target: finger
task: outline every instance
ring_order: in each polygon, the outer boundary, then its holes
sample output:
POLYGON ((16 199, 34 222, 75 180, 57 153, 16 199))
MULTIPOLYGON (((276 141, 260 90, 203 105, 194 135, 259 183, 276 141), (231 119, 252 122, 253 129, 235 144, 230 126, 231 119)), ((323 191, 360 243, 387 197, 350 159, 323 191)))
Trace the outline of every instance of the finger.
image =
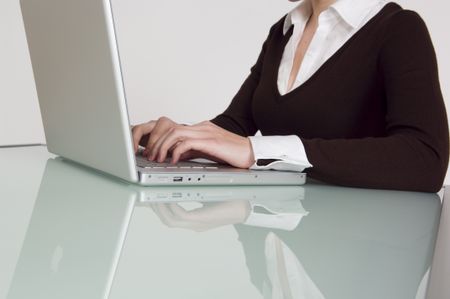
POLYGON ((160 117, 157 122, 156 120, 155 127, 152 132, 145 147, 146 147, 149 155, 152 149, 155 145, 165 133, 176 125, 176 124, 168 118, 166 117, 160 117))
POLYGON ((164 133, 165 134, 160 135, 158 139, 155 142, 150 149, 149 155, 149 159, 151 160, 155 160, 156 156, 157 157, 159 150, 160 147, 169 134, 171 134, 174 129, 173 128, 168 130, 164 133))
POLYGON ((146 145, 146 150, 148 154, 148 158, 151 160, 153 160, 153 158, 151 158, 153 151, 153 150, 158 143, 164 135, 168 133, 168 130, 169 129, 156 126, 154 130, 150 136, 146 145))
POLYGON ((149 121, 149 122, 141 124, 142 125, 137 126, 135 130, 137 130, 138 135, 134 137, 135 144, 137 144, 143 146, 145 146, 150 134, 154 128, 155 122, 153 121, 149 121))
POLYGON ((142 124, 135 126, 132 129, 132 133, 133 143, 135 154, 137 151, 140 143, 144 136, 148 135, 153 129, 155 123, 154 121, 150 121, 150 122, 142 124))

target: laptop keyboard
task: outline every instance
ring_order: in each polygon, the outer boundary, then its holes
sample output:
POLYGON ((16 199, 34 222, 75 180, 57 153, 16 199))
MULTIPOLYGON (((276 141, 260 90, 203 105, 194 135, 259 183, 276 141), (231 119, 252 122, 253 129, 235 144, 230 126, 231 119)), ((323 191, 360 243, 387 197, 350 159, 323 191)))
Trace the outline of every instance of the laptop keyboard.
POLYGON ((178 162, 177 164, 173 164, 166 162, 161 163, 147 160, 146 158, 140 155, 136 155, 136 163, 138 167, 149 169, 219 169, 219 166, 214 163, 203 163, 192 161, 188 162, 184 161, 178 162))

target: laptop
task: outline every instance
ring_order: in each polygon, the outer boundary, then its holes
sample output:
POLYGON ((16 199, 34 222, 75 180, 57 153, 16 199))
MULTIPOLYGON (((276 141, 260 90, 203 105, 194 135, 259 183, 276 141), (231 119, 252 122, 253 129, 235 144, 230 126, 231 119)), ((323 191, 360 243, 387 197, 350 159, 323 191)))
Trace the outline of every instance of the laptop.
POLYGON ((48 150, 52 153, 130 182, 147 185, 300 185, 305 183, 306 174, 297 172, 283 171, 268 171, 240 169, 214 163, 182 162, 175 165, 151 163, 142 157, 134 153, 117 41, 114 24, 113 11, 109 0, 21 0, 21 7, 47 143, 48 150))
MULTIPOLYGON (((48 159, 29 224, 6 299, 41 298, 49 299, 72 298, 108 298, 114 281, 127 233, 135 209, 150 208, 152 204, 176 203, 186 205, 218 203, 228 201, 251 201, 257 203, 273 202, 277 198, 276 203, 299 204, 304 197, 304 188, 297 186, 188 186, 172 187, 164 186, 149 188, 115 180, 92 171, 81 165, 57 157, 48 159)), ((149 227, 149 235, 153 231, 149 227)))

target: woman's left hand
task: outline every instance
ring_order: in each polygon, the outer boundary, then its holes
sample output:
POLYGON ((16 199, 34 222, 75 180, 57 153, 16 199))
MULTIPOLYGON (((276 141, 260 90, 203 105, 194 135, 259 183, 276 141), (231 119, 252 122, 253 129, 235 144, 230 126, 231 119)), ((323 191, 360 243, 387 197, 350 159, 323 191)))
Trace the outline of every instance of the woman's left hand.
POLYGON ((207 157, 213 160, 224 162, 238 168, 248 168, 254 164, 255 160, 251 144, 249 139, 230 132, 208 121, 190 126, 179 126, 171 129, 161 136, 150 151, 148 159, 160 162, 164 162, 170 152, 172 157, 171 163, 176 163, 181 160, 197 157, 207 157))

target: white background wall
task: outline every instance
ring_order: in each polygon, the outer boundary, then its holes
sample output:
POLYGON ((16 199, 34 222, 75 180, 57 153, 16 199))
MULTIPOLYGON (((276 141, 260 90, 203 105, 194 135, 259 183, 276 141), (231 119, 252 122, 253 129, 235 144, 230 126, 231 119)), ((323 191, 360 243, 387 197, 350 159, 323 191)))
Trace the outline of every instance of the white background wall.
MULTIPOLYGON (((223 110, 237 91, 256 59, 270 26, 297 4, 283 0, 238 0, 218 1, 196 0, 173 1, 131 0, 112 0, 116 19, 131 122, 136 123, 166 115, 182 122, 194 122, 211 118, 223 110)), ((0 145, 45 142, 18 0, 0 0, 0 115, 0 145)), ((450 107, 450 54, 450 42, 447 36, 450 23, 446 12, 450 7, 446 0, 400 0, 401 5, 419 12, 425 20, 433 38, 440 66, 441 83, 446 103, 450 107)))

